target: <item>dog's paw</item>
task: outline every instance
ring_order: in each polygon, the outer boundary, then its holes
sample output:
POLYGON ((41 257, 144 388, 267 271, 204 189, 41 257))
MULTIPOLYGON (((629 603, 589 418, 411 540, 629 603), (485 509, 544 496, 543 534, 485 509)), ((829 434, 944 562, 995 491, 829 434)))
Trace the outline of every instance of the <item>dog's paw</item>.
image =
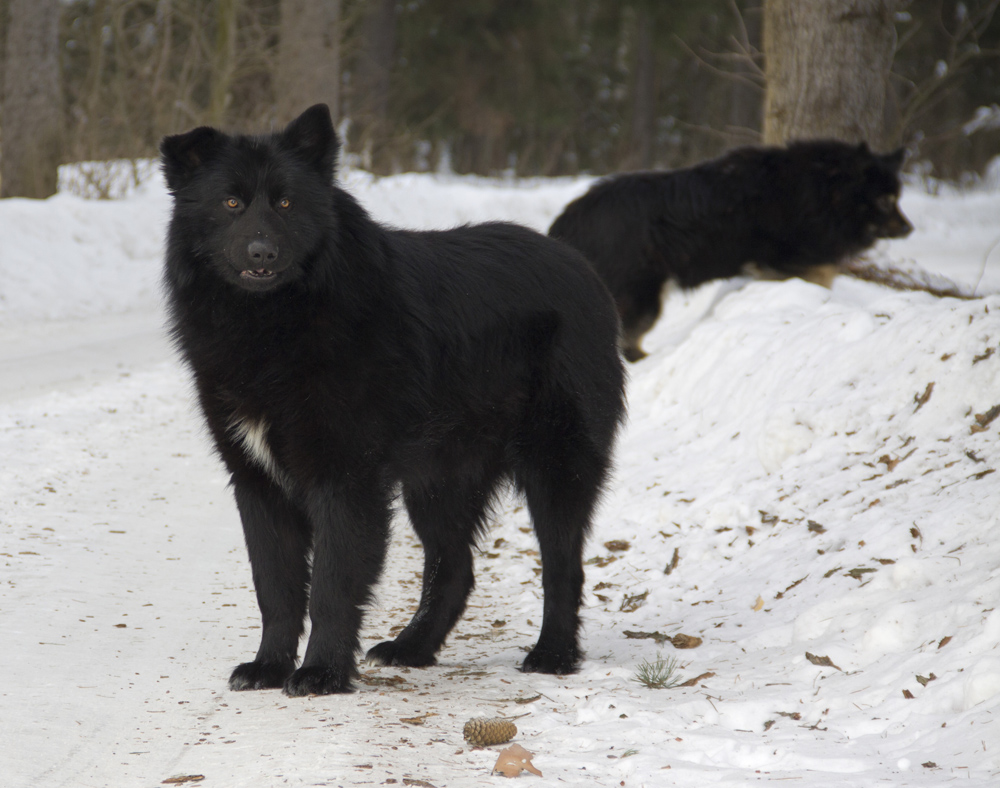
POLYGON ((543 673, 561 675, 571 674, 578 671, 582 655, 576 647, 563 650, 543 650, 536 647, 526 657, 521 668, 522 672, 529 673, 543 673))
POLYGON ((294 670, 294 664, 290 662, 261 662, 255 661, 241 664, 234 669, 229 680, 229 689, 235 691, 255 690, 281 688, 294 670))
POLYGON ((310 695, 325 695, 347 693, 355 691, 352 682, 354 671, 347 671, 325 666, 311 666, 298 668, 284 682, 283 693, 291 697, 300 697, 310 695))
POLYGON ((429 655, 415 651, 396 641, 386 641, 376 645, 367 652, 365 662, 370 665, 385 666, 428 667, 436 664, 436 659, 433 654, 429 655))

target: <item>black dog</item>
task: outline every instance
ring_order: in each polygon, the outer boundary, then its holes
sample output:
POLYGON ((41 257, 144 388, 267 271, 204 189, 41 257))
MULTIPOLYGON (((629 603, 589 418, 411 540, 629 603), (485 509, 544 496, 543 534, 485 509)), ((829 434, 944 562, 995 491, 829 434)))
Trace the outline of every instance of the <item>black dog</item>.
POLYGON ((799 276, 828 285, 834 274, 833 265, 872 246, 880 238, 905 237, 913 228, 897 207, 903 149, 887 155, 872 154, 864 143, 855 146, 833 141, 794 142, 786 148, 741 148, 706 163, 677 171, 629 173, 605 178, 567 206, 551 227, 548 234, 576 247, 590 260, 611 291, 623 322, 623 353, 632 362, 644 357, 640 340, 660 316, 663 285, 670 279, 683 288, 692 288, 713 279, 735 276, 746 272, 745 266, 756 265, 766 276, 784 278, 799 276))
POLYGON ((396 638, 370 649, 368 661, 385 665, 428 666, 463 610, 474 581, 472 550, 500 484, 510 480, 526 498, 542 553, 544 608, 539 641, 524 660, 522 670, 562 674, 577 669, 583 542, 609 469, 613 440, 623 416, 623 368, 617 351, 618 321, 611 298, 583 257, 567 246, 512 224, 487 224, 440 232, 401 232, 380 226, 332 180, 339 146, 327 107, 317 104, 279 134, 233 137, 205 126, 162 141, 163 169, 175 202, 167 244, 166 277, 173 336, 194 377, 202 410, 234 486, 264 626, 257 658, 234 669, 229 686, 236 690, 279 687, 292 696, 350 691, 363 611, 385 560, 392 501, 399 492, 425 551, 422 598, 412 621, 396 638), (301 667, 295 666, 307 608, 313 626, 301 667))

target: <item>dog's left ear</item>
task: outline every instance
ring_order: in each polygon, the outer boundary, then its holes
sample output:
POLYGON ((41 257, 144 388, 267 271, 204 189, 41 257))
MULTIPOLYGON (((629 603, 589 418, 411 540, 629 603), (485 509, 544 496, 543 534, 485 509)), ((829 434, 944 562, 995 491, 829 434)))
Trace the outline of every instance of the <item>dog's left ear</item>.
POLYGON ((340 147, 340 143, 335 131, 329 109, 326 104, 316 104, 305 111, 288 125, 282 133, 282 140, 291 149, 301 156, 328 179, 332 180, 340 147))
POLYGON ((224 142, 225 134, 211 127, 198 127, 186 133, 164 137, 160 144, 163 171, 169 188, 172 192, 176 192, 188 183, 194 172, 212 156, 224 142))

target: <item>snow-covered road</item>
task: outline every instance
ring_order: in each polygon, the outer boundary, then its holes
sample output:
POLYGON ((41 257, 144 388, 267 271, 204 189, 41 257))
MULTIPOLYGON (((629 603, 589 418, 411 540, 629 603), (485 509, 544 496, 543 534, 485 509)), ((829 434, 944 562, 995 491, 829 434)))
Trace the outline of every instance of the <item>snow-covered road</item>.
MULTIPOLYGON (((517 716, 518 738, 545 777, 519 777, 537 785, 687 787, 788 783, 811 787, 1000 785, 1000 420, 988 417, 1000 400, 1000 295, 964 302, 839 279, 831 292, 800 282, 722 283, 670 297, 665 318, 646 342, 651 358, 631 368, 630 423, 619 448, 617 476, 588 549, 584 669, 572 677, 524 675, 515 670, 536 633, 542 607, 536 546, 518 501, 505 502, 477 561, 478 590, 434 669, 364 668, 360 692, 347 696, 289 699, 277 692, 231 693, 225 687, 230 669, 256 651, 259 621, 235 507, 194 408, 189 381, 165 341, 158 298, 159 246, 168 201, 157 179, 124 201, 98 204, 63 195, 46 202, 0 201, 0 621, 0 786, 154 786, 171 777, 202 775, 211 786, 414 785, 460 788, 503 782, 489 774, 499 748, 475 749, 462 740, 462 726, 471 716, 517 716), (662 656, 676 656, 690 687, 650 690, 635 681, 638 664, 662 656), (703 639, 697 648, 677 651, 667 639, 681 633, 703 639)), ((512 183, 413 176, 376 180, 355 172, 347 180, 376 215, 399 226, 442 226, 486 218, 512 218, 542 229, 586 181, 512 183)), ((1000 291, 1000 194, 930 196, 908 191, 902 206, 918 227, 914 237, 878 248, 878 260, 915 264, 985 293, 1000 291)), ((420 548, 400 518, 388 568, 363 636, 366 648, 406 623, 419 594, 420 548)))

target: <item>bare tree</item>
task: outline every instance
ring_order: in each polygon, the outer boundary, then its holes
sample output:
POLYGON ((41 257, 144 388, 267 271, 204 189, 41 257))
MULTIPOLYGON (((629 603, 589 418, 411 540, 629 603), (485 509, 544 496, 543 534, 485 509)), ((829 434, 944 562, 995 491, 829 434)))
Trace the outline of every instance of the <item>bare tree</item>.
POLYGON ((340 51, 340 28, 341 0, 282 0, 276 83, 277 121, 282 124, 287 123, 305 108, 314 103, 327 103, 335 119, 339 114, 340 51))
POLYGON ((64 138, 62 112, 63 107, 59 64, 59 19, 61 6, 59 0, 9 0, 2 100, 3 133, 0 160, 0 197, 45 198, 55 193, 64 138))
POLYGON ((895 0, 766 0, 763 37, 767 83, 764 118, 764 142, 778 145, 790 139, 826 137, 850 142, 867 141, 875 148, 884 147, 886 133, 885 107, 888 82, 896 41, 893 16, 895 0))

